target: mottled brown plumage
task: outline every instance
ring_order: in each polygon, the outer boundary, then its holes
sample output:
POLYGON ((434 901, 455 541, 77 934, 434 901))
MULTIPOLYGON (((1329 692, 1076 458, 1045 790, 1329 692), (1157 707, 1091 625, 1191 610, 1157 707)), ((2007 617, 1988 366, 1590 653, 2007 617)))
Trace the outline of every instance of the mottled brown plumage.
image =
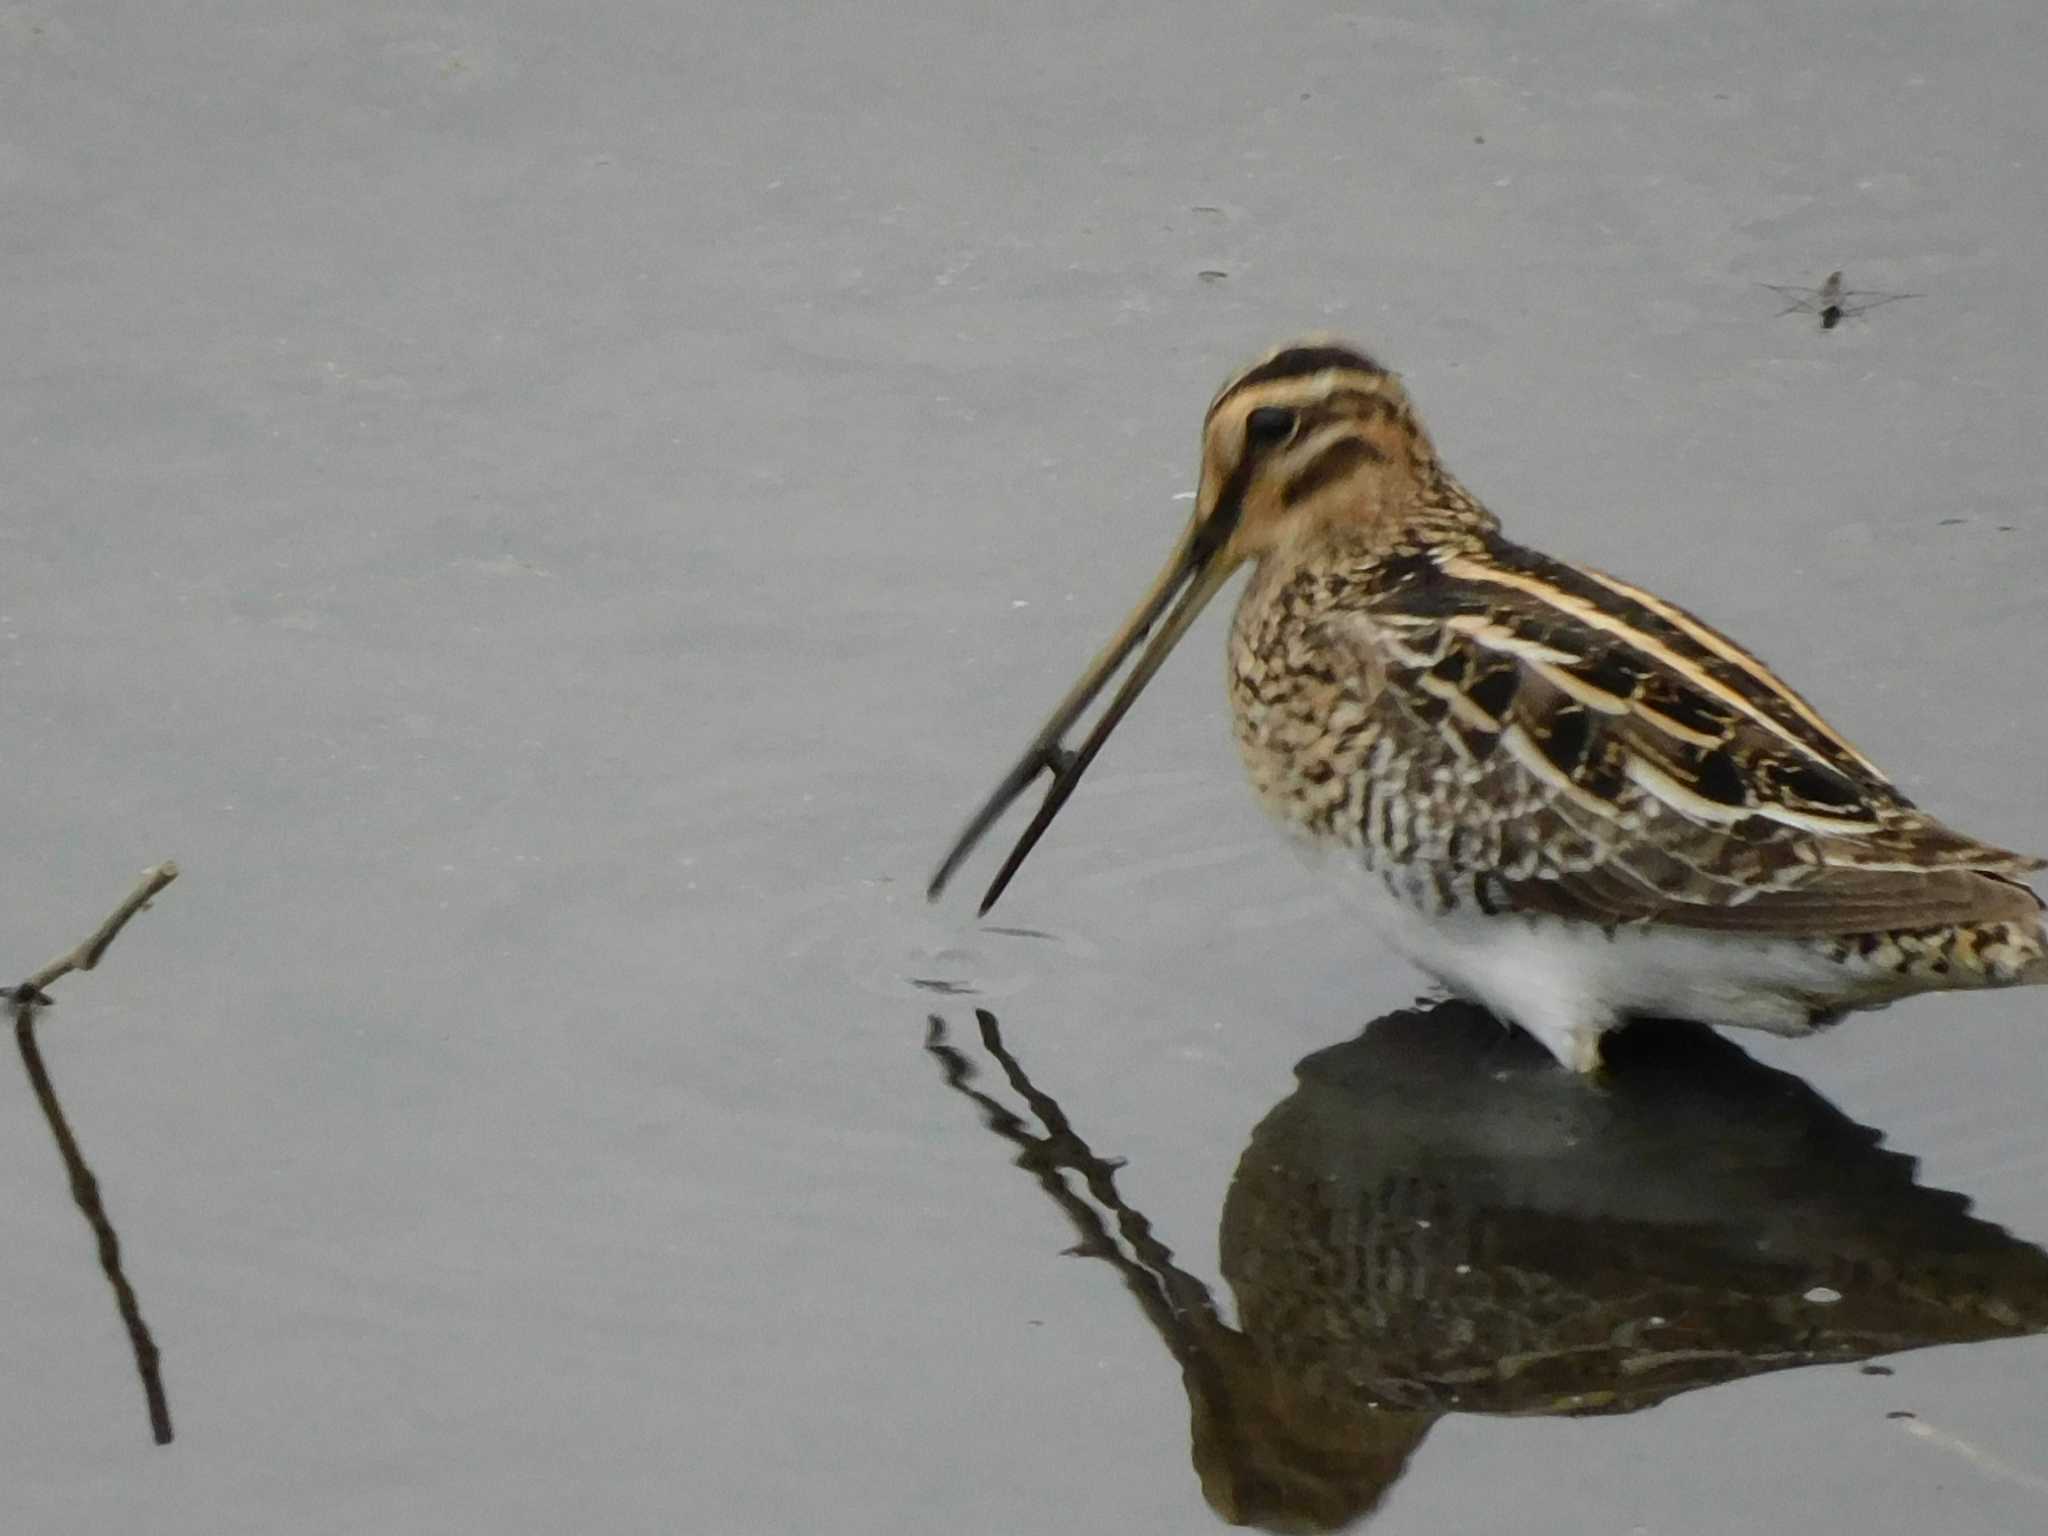
POLYGON ((1607 923, 1654 920, 1730 931, 1809 934, 1996 918, 2027 920, 2040 905, 2014 878, 2041 864, 1956 834, 1919 810, 1752 658, 1708 649, 1704 625, 1665 605, 1666 618, 1625 595, 1634 589, 1514 546, 1488 531, 1469 542, 1392 554, 1334 532, 1294 561, 1263 567, 1240 608, 1231 651, 1234 713, 1254 783, 1274 813, 1314 836, 1353 845, 1373 865, 1425 864, 1452 883, 1447 902, 1464 897, 1607 923))
POLYGON ((2020 879, 2044 863, 1955 833, 1919 808, 1760 660, 1679 607, 1616 578, 1512 544, 1494 516, 1445 471, 1399 380, 1354 348, 1317 339, 1281 349, 1235 378, 1209 407, 1196 516, 1153 592, 1064 703, 941 867, 934 893, 982 832, 1043 768, 1054 774, 1044 805, 988 893, 992 902, 1173 643, 1237 564, 1257 564, 1231 632, 1230 688, 1239 746, 1260 799, 1313 846, 1343 851, 1362 872, 1396 944, 1447 983, 1533 1030, 1570 1066, 1594 1066, 1599 1034, 1628 1013, 1656 1009, 1785 1032, 1921 990, 2048 980, 2039 898, 2020 879), (1130 653, 1163 620, 1163 627, 1079 750, 1061 739, 1130 653), (1590 937, 1663 938, 1606 954, 1590 937))

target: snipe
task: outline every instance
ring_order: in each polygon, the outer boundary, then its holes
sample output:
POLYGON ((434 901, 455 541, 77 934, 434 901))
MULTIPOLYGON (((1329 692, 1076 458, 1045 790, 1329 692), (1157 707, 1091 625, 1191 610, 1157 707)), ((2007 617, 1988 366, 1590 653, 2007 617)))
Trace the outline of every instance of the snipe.
POLYGON ((1636 1013, 1793 1033, 1921 991, 2048 981, 2041 900, 2021 879, 2045 863, 1965 837, 1920 810, 1761 661, 1687 612, 1631 584, 1508 542, 1496 518, 1444 470, 1397 377, 1351 346, 1315 338, 1282 348, 1231 380, 1208 408, 1195 515, 1156 583, 963 832, 930 883, 936 897, 976 842, 1042 771, 1052 774, 1042 805, 988 889, 982 911, 996 900, 1124 714, 1198 613, 1238 565, 1255 564, 1230 636, 1229 690, 1243 759, 1264 805, 1306 842, 1335 854, 1397 948, 1452 989, 1530 1031, 1567 1067, 1593 1070, 1603 1032, 1636 1013), (1077 749, 1063 738, 1149 635, 1132 671, 1077 749))

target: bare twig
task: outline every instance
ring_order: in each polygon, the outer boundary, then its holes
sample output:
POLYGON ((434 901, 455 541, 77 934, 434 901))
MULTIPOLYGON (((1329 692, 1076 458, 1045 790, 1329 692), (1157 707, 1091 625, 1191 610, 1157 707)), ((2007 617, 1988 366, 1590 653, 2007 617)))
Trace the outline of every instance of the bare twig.
POLYGON ((118 1237, 100 1199, 97 1182, 86 1163, 67 1122, 35 1037, 36 1010, 52 1003, 44 988, 70 972, 92 970, 127 922, 178 875, 176 864, 167 861, 145 871, 136 889, 86 940, 12 989, 0 989, 13 1011, 17 1044, 33 1088, 65 1164, 73 1196, 94 1233, 102 1266, 116 1297, 118 1309, 131 1340, 156 1443, 167 1444, 172 1440, 171 1418, 159 1366, 159 1352, 141 1316, 137 1298, 121 1267, 118 1237))
POLYGON ((49 1002, 44 989, 72 971, 89 971, 95 967, 106 950, 131 918, 144 908, 152 898, 177 878, 179 872, 175 863, 167 860, 144 871, 135 890, 88 938, 29 977, 15 989, 14 1000, 18 1003, 49 1002))

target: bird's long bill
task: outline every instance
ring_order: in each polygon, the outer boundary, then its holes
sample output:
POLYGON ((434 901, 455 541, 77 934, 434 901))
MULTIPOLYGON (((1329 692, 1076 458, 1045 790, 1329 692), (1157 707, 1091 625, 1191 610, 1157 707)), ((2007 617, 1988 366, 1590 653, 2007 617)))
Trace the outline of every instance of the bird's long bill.
POLYGON ((1024 792, 1041 771, 1051 771, 1052 781, 1038 810, 979 903, 979 913, 987 913, 1072 793, 1089 764, 1171 650, 1231 572, 1221 555, 1225 539, 1218 536, 1217 519, 1197 519, 1188 529, 1150 591, 1053 712, 1024 753, 963 830, 928 885, 928 897, 936 899, 960 865, 992 825, 1024 792), (1159 621, 1166 619, 1078 750, 1067 748, 1062 739, 1159 621))

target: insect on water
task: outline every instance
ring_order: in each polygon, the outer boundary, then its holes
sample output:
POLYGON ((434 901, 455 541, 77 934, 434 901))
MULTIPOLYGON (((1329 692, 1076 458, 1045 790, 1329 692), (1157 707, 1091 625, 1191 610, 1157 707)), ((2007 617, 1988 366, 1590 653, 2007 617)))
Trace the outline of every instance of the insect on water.
POLYGON ((1790 301, 1778 316, 1799 313, 1815 314, 1824 330, 1833 330, 1843 319, 1857 317, 1872 309, 1897 300, 1922 296, 1917 293, 1898 293, 1870 290, 1851 290, 1843 286, 1843 272, 1839 269, 1828 274, 1819 288, 1799 285, 1760 284, 1790 301))

